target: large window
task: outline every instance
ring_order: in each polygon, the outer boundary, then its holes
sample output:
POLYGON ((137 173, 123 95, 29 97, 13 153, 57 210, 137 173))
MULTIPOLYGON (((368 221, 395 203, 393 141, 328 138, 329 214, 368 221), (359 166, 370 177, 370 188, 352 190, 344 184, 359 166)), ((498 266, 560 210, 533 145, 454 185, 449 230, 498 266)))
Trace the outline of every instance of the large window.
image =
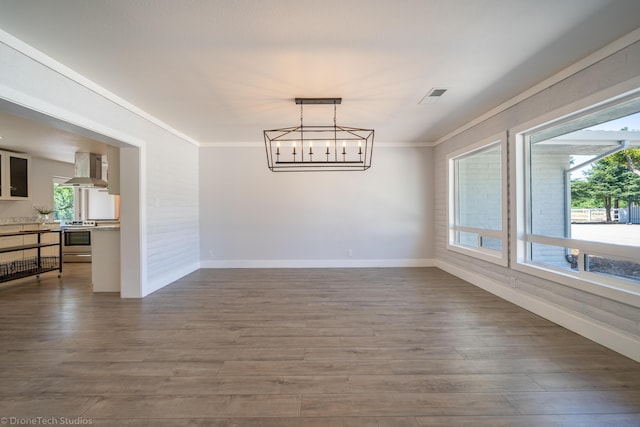
POLYGON ((504 163, 503 137, 498 136, 481 142, 472 148, 453 155, 449 159, 449 249, 461 252, 507 266, 506 215, 504 208, 506 201, 504 185, 506 181, 506 169, 504 163))
POLYGON ((521 141, 524 146, 522 159, 526 172, 521 191, 525 216, 521 220, 519 230, 518 259, 520 263, 600 283, 638 291, 640 282, 640 99, 635 97, 589 110, 542 128, 522 134, 521 141))

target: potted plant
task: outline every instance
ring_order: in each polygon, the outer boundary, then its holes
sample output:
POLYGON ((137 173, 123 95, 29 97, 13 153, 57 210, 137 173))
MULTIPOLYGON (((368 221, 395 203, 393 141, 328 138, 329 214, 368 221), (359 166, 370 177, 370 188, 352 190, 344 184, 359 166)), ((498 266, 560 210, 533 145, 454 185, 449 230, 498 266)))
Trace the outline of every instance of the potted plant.
POLYGON ((40 206, 34 206, 34 209, 39 213, 41 221, 42 221, 42 226, 46 226, 45 225, 49 220, 49 216, 54 210, 48 207, 40 206))

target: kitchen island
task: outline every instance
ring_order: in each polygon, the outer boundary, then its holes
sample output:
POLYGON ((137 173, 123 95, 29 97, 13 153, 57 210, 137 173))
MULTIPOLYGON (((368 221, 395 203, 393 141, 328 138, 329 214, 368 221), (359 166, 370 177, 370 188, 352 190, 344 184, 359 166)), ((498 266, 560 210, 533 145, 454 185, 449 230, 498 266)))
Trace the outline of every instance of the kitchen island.
POLYGON ((91 228, 91 237, 92 243, 91 247, 92 257, 92 283, 94 292, 120 292, 120 230, 119 226, 103 226, 91 228))

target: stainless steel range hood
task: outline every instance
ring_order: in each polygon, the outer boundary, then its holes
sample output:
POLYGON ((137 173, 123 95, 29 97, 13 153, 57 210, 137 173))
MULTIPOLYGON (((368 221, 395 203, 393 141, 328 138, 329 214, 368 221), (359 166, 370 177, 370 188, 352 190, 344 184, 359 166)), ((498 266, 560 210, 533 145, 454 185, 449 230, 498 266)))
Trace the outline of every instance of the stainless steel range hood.
POLYGON ((91 187, 107 187, 107 182, 102 179, 102 156, 98 154, 82 152, 75 152, 75 177, 67 181, 66 181, 64 185, 91 187))

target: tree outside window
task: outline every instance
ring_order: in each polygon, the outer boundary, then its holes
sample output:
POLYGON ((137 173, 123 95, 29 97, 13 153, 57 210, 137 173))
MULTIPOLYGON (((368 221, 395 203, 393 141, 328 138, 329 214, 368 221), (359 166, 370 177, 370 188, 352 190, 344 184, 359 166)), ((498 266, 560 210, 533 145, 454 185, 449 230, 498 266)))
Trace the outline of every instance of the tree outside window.
POLYGON ((556 271, 599 283, 637 290, 637 284, 640 280, 640 242, 637 237, 640 231, 637 212, 640 199, 640 98, 634 98, 578 114, 575 118, 560 120, 557 124, 535 130, 524 137, 525 154, 522 158, 526 169, 520 196, 526 210, 519 229, 523 236, 518 247, 519 263, 545 268, 545 272, 556 271))
POLYGON ((54 183, 54 221, 74 221, 74 187, 64 186, 59 183, 54 183))
POLYGON ((640 158, 640 148, 631 148, 612 155, 593 163, 589 169, 583 173, 583 178, 571 181, 572 208, 606 208, 606 222, 612 222, 613 218, 611 212, 612 208, 628 207, 631 201, 640 200, 640 172, 633 159, 640 158))

